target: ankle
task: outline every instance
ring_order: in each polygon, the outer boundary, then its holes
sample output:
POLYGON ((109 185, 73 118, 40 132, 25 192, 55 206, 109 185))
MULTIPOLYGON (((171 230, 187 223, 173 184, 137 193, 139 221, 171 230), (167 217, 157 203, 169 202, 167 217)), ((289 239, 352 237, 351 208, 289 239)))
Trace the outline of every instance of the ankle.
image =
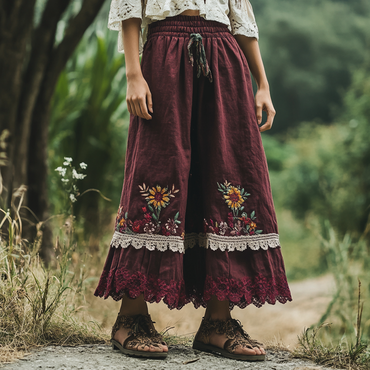
POLYGON ((230 319, 231 317, 230 311, 224 312, 219 312, 215 311, 217 312, 206 312, 204 318, 209 320, 222 320, 224 321, 230 319))
POLYGON ((123 298, 119 314, 122 315, 128 315, 128 316, 141 314, 142 315, 148 315, 148 307, 142 296, 139 296, 139 297, 135 299, 131 299, 127 297, 123 298))

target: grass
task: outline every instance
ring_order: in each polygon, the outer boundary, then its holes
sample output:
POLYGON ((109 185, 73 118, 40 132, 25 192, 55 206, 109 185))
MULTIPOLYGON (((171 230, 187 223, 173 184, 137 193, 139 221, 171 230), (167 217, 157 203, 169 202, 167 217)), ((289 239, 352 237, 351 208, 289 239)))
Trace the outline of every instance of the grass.
POLYGON ((22 222, 19 213, 26 188, 21 188, 13 195, 12 210, 1 210, 3 216, 0 225, 2 231, 0 245, 0 362, 7 362, 23 356, 26 352, 35 347, 49 345, 76 345, 86 343, 105 343, 108 337, 101 329, 97 323, 84 317, 82 313, 84 277, 83 265, 73 266, 72 257, 74 247, 73 238, 73 223, 70 217, 65 220, 55 245, 56 262, 47 269, 40 260, 38 255, 39 241, 42 236, 41 226, 39 224, 38 237, 32 245, 22 238, 22 222))
POLYGON ((370 314, 369 305, 365 305, 363 301, 368 301, 370 285, 369 267, 370 263, 370 250, 367 244, 367 235, 370 230, 369 223, 363 234, 356 242, 347 234, 340 240, 328 222, 325 226, 324 236, 320 236, 325 253, 329 271, 333 274, 336 285, 336 290, 330 303, 316 326, 306 330, 299 338, 299 345, 294 352, 294 356, 311 360, 318 364, 338 368, 357 370, 370 369, 370 314), (325 324, 328 319, 333 321, 332 325, 325 324), (365 286, 365 290, 361 292, 361 285, 365 286))

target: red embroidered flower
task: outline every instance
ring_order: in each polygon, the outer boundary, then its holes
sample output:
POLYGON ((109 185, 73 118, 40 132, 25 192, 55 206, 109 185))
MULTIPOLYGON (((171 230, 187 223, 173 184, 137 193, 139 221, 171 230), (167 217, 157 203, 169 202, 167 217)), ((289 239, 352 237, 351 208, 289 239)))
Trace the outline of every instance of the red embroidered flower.
MULTIPOLYGON (((144 215, 145 219, 149 221, 150 220, 152 219, 152 215, 151 217, 150 213, 145 213, 144 215)), ((145 208, 144 206, 143 208, 145 208)))
POLYGON ((132 226, 132 230, 137 233, 138 232, 140 231, 142 224, 143 223, 139 220, 135 220, 132 226))
POLYGON ((254 235, 255 233, 253 230, 249 232, 249 235, 254 235))
POLYGON ((251 223, 251 219, 248 217, 246 217, 244 216, 238 219, 242 220, 240 221, 244 223, 244 225, 250 224, 251 223))
POLYGON ((146 207, 142 207, 142 210, 145 214, 147 212, 147 208, 146 207))

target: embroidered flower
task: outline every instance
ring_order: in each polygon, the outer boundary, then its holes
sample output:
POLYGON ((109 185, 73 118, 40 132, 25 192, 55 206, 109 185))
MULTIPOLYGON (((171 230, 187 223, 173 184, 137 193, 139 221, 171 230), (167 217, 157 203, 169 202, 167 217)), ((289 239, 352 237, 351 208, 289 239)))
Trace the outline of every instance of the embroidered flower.
POLYGON ((169 197, 169 193, 167 192, 167 188, 161 188, 161 187, 157 185, 156 187, 152 187, 149 191, 150 195, 145 199, 149 199, 148 204, 152 204, 156 208, 163 207, 163 208, 167 206, 170 200, 169 197))
POLYGON ((149 222, 144 225, 144 232, 149 234, 153 234, 155 232, 156 228, 156 227, 153 222, 149 222))
POLYGON ((221 235, 225 235, 225 233, 226 233, 228 229, 228 225, 227 223, 222 221, 223 222, 220 222, 219 230, 219 234, 221 235))
POLYGON ((231 186, 227 194, 223 195, 226 200, 226 202, 230 208, 240 208, 244 200, 241 195, 240 190, 239 190, 235 187, 231 186))
POLYGON ((176 234, 176 229, 177 231, 178 226, 175 221, 176 220, 170 219, 168 219, 165 225, 166 230, 170 232, 172 234, 176 234))
POLYGON ((223 198, 228 206, 231 210, 227 215, 227 221, 222 221, 218 222, 211 219, 208 220, 204 219, 204 233, 213 233, 218 235, 227 236, 252 235, 261 234, 263 230, 257 230, 256 218, 255 211, 252 211, 249 217, 246 212, 242 212, 241 217, 239 212, 243 211, 245 202, 250 194, 239 186, 234 186, 226 180, 223 184, 217 183, 218 189, 222 194, 223 198))
POLYGON ((143 185, 139 185, 141 195, 145 198, 147 205, 140 207, 145 216, 140 220, 131 221, 128 217, 127 211, 123 217, 123 210, 121 206, 118 212, 116 224, 116 231, 123 232, 131 234, 143 232, 150 234, 175 235, 178 231, 178 225, 182 223, 179 219, 179 212, 176 213, 173 219, 169 218, 163 227, 160 217, 161 210, 170 204, 171 198, 174 198, 179 191, 173 184, 171 188, 158 185, 150 187, 143 183, 143 185))
POLYGON ((140 220, 135 220, 132 226, 132 230, 137 233, 138 231, 139 233, 142 225, 140 220))

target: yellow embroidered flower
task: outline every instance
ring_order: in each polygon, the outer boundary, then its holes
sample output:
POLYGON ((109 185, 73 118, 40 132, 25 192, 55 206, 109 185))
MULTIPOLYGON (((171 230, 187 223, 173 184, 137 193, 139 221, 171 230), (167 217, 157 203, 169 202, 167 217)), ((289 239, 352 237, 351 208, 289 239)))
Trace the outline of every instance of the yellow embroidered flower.
POLYGON ((149 200, 147 204, 152 204, 156 208, 161 207, 165 207, 168 203, 170 200, 169 195, 170 194, 166 192, 168 188, 161 188, 161 187, 157 185, 156 187, 151 187, 153 188, 149 189, 149 193, 150 195, 145 199, 149 200))
POLYGON ((244 200, 241 195, 239 190, 235 187, 231 186, 228 191, 228 192, 224 197, 226 201, 226 202, 230 208, 235 209, 240 208, 242 203, 244 202, 244 200))
POLYGON ((119 223, 119 224, 121 227, 124 226, 125 220, 126 219, 122 218, 119 223))
POLYGON ((254 230, 256 227, 256 223, 252 222, 250 224, 250 230, 254 230))

